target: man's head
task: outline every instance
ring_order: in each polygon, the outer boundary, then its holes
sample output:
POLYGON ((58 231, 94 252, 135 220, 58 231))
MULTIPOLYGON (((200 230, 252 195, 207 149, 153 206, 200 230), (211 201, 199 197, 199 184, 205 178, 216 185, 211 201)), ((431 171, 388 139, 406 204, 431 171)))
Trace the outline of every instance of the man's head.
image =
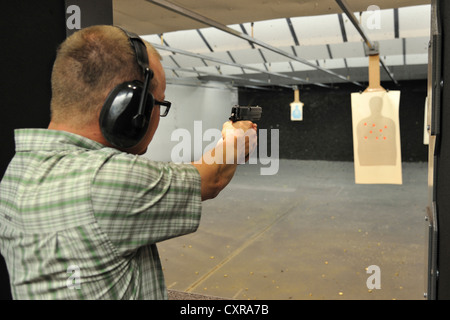
MULTIPOLYGON (((98 120, 101 109, 110 91, 119 84, 128 81, 137 80, 144 81, 144 76, 142 70, 136 61, 135 53, 126 34, 119 28, 111 26, 93 26, 78 31, 65 40, 58 49, 57 56, 53 67, 52 78, 51 124, 55 127, 71 128, 67 131, 81 133, 85 130, 94 130, 99 127, 98 120)), ((146 43, 150 67, 154 73, 154 77, 151 82, 149 91, 154 95, 156 100, 164 100, 165 82, 164 72, 160 62, 161 58, 158 53, 150 44, 146 43)), ((125 151, 135 153, 144 153, 159 123, 159 106, 155 106, 151 117, 149 129, 146 135, 138 145, 125 151)), ((93 139, 106 144, 105 139, 93 139)))

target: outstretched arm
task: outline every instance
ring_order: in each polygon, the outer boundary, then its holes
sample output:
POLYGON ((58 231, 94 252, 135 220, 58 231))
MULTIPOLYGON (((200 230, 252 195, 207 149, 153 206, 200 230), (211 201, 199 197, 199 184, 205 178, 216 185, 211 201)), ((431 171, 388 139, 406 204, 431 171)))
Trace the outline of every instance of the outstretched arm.
POLYGON ((201 161, 196 161, 192 163, 197 169, 201 177, 201 189, 202 201, 216 197, 222 189, 223 190, 233 177, 240 159, 248 160, 248 156, 256 148, 256 124, 249 121, 242 121, 234 122, 228 121, 223 125, 222 134, 222 140, 212 149, 203 155, 201 161), (240 143, 244 143, 245 148, 240 147, 240 143))

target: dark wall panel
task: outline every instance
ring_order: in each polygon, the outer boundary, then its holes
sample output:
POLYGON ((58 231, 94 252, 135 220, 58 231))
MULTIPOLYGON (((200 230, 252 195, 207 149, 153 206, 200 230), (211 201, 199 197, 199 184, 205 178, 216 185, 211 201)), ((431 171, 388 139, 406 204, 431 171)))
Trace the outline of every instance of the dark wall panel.
POLYGON ((444 300, 450 300, 450 196, 450 132, 449 128, 450 120, 450 92, 448 88, 450 81, 450 23, 449 19, 450 15, 450 5, 449 1, 439 0, 440 12, 440 19, 442 23, 442 78, 443 84, 440 117, 440 132, 437 138, 437 158, 436 172, 437 176, 435 181, 437 212, 438 216, 437 220, 438 224, 438 250, 437 254, 438 258, 438 268, 437 299, 444 300))
MULTIPOLYGON (((279 156, 283 159, 319 160, 338 161, 353 161, 353 149, 351 103, 351 92, 358 92, 362 89, 352 84, 336 84, 333 89, 323 88, 315 86, 306 86, 300 87, 300 99, 305 105, 303 109, 304 120, 299 122, 291 122, 290 117, 290 103, 295 99, 293 90, 286 89, 269 91, 252 89, 239 89, 239 105, 260 105, 263 109, 263 116, 258 125, 258 129, 279 129, 279 156)), ((406 162, 427 161, 427 146, 423 144, 424 113, 427 84, 427 80, 400 82, 400 88, 391 83, 382 83, 384 88, 392 90, 401 90, 400 109, 400 121, 402 149, 402 160, 406 162)))
MULTIPOLYGON (((51 69, 55 57, 57 45, 65 39, 65 22, 64 1, 56 0, 21 0, 19 1, 3 1, 0 13, 0 19, 2 39, 2 75, 0 117, 0 132, 1 142, 0 165, 0 178, 2 177, 7 166, 14 154, 15 146, 13 136, 14 128, 35 127, 47 127, 50 119, 49 107, 51 95, 50 81, 51 69)), ((8 276, 3 259, 0 255, 0 299, 11 299, 8 276)))

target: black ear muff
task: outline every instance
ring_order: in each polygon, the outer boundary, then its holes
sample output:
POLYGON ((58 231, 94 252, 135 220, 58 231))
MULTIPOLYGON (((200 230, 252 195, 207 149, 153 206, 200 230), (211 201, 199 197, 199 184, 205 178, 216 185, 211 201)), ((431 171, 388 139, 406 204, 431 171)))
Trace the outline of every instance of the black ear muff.
POLYGON ((108 96, 101 111, 99 119, 101 131, 106 140, 116 147, 121 148, 129 148, 135 146, 143 138, 147 131, 154 102, 153 96, 149 93, 146 96, 145 103, 141 108, 142 93, 148 91, 144 89, 144 84, 139 81, 132 81, 119 84, 113 89, 108 96))
POLYGON ((100 112, 99 123, 101 131, 106 140, 115 147, 122 149, 130 148, 136 145, 140 142, 147 132, 154 103, 154 98, 148 91, 150 82, 154 75, 152 70, 149 68, 149 64, 146 47, 142 39, 137 35, 120 28, 127 36, 136 58, 137 63, 143 72, 144 82, 136 80, 122 83, 116 86, 109 94, 100 112))

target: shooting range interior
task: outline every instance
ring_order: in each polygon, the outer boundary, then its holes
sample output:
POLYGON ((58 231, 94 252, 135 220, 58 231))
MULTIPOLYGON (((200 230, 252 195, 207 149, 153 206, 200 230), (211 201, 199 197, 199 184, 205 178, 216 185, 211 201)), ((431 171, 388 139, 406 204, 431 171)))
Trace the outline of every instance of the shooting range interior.
MULTIPOLYGON (((277 1, 257 0, 112 0, 113 24, 137 33, 160 52, 167 79, 166 100, 173 102, 169 115, 162 120, 145 156, 156 161, 173 161, 173 151, 188 141, 193 150, 184 150, 193 161, 212 143, 204 133, 210 129, 221 129, 233 106, 261 106, 263 115, 257 123, 259 144, 250 163, 240 165, 232 181, 216 198, 203 202, 201 225, 196 233, 162 242, 158 246, 170 299, 367 300, 422 300, 427 299, 429 234, 426 218, 430 199, 429 145, 430 141, 428 91, 432 0, 346 0, 281 0, 277 1), (188 134, 178 139, 172 134, 181 128, 188 134)), ((53 43, 45 55, 55 57, 53 43)), ((65 1, 66 7, 71 3, 83 5, 83 1, 65 1)))
MULTIPOLYGON (((369 60, 372 56, 360 34, 336 1, 245 1, 175 1, 175 10, 164 1, 136 1, 136 6, 129 6, 126 1, 115 1, 114 22, 141 33, 147 41, 158 46, 169 83, 167 97, 175 101, 173 119, 160 125, 160 131, 147 154, 151 159, 168 160, 160 151, 179 142, 167 138, 176 127, 192 128, 194 121, 202 120, 203 130, 219 127, 231 104, 262 106, 263 112, 257 128, 267 130, 268 155, 277 142, 280 161, 274 174, 262 175, 263 159, 256 164, 247 164, 240 167, 230 185, 216 198, 204 203, 202 222, 197 233, 160 243, 159 247, 168 286, 173 298, 294 299, 424 299, 426 279, 426 245, 425 220, 427 201, 427 166, 428 148, 424 141, 424 109, 427 92, 428 45, 430 34, 430 1, 378 1, 375 8, 370 1, 346 1, 369 40, 378 44, 378 55, 394 78, 378 62, 369 69, 369 60), (400 182, 385 181, 363 184, 356 183, 352 118, 352 92, 361 95, 400 92, 397 108, 397 155, 396 166, 385 166, 388 178, 400 174, 400 182), (366 268, 377 265, 381 272, 381 289, 369 288, 366 282, 371 275, 366 268), (301 104, 302 120, 292 118, 290 104, 301 104), (274 141, 273 131, 279 131, 278 141, 274 141)), ((369 177, 380 177, 382 170, 369 177)))

